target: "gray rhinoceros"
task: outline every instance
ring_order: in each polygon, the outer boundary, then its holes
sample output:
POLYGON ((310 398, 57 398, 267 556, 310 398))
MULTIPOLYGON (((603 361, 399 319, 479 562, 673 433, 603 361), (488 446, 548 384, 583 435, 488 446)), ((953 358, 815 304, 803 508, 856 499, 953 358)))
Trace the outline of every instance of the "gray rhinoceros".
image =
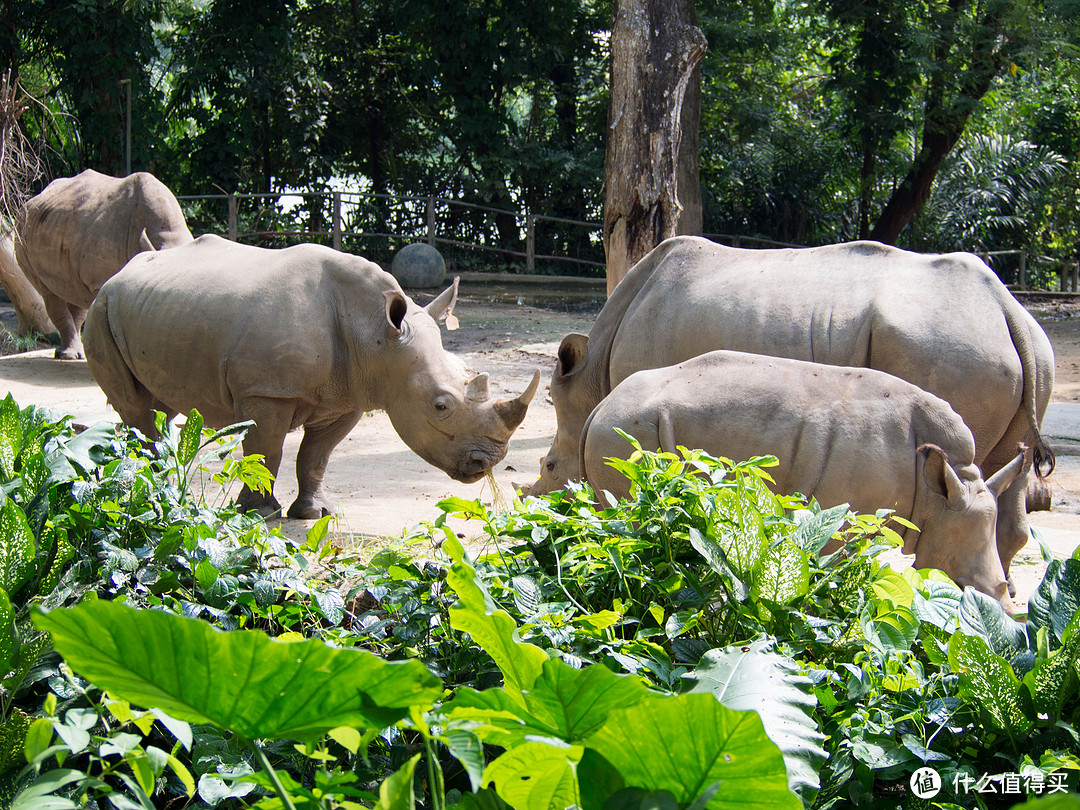
POLYGON ((0 284, 12 302, 17 316, 16 335, 29 335, 35 333, 46 335, 54 331, 41 297, 36 289, 27 279, 16 261, 13 241, 10 236, 1 236, 0 241, 0 284))
MULTIPOLYGON (((456 283, 423 309, 406 296, 392 276, 365 259, 309 244, 274 250, 239 245, 209 234, 174 250, 139 254, 103 286, 88 312, 84 337, 90 371, 125 423, 155 437, 154 409, 170 416, 197 408, 211 427, 253 419, 243 444, 246 454, 261 453, 270 472, 277 474, 286 433, 303 425, 304 433, 296 461, 299 495, 288 511, 289 517, 310 518, 328 514, 334 509, 321 488, 330 452, 346 436, 366 410, 385 409, 397 433, 417 454, 458 481, 475 482, 505 455, 510 436, 522 420, 538 384, 539 370, 527 390, 517 399, 490 399, 486 374, 469 378, 462 363, 443 349, 437 318, 450 310, 456 297, 456 283)), ((241 508, 271 515, 280 508, 274 497, 244 489, 237 500, 241 508)))
MULTIPOLYGON (((607 300, 589 335, 568 334, 561 343, 550 389, 559 424, 551 449, 541 463, 540 479, 524 491, 536 495, 558 488, 578 475, 581 431, 588 414, 613 387, 635 371, 671 365, 719 348, 839 365, 874 368, 904 379, 947 401, 971 429, 975 440, 975 462, 987 478, 1013 460, 1019 442, 1033 448, 1036 474, 1053 465, 1053 455, 1038 433, 1053 384, 1053 350, 1043 330, 984 264, 971 254, 919 255, 869 241, 806 249, 752 250, 730 248, 696 237, 677 237, 663 242, 634 267, 607 300)), ((1028 538, 1025 473, 999 496, 997 540, 1004 571, 1028 538)))
POLYGON ((887 373, 737 352, 714 351, 676 365, 634 373, 618 384, 589 415, 581 437, 583 473, 596 492, 627 497, 630 481, 604 461, 608 458, 628 458, 633 449, 616 427, 638 440, 644 449, 674 452, 680 446, 703 449, 711 454, 736 459, 775 454, 780 464, 769 470, 779 494, 803 493, 827 507, 845 503, 866 514, 887 507, 922 530, 901 529, 906 554, 915 554, 915 566, 940 568, 962 587, 971 586, 1001 601, 1008 611, 1014 612, 996 542, 997 496, 1021 473, 1026 461, 1023 445, 1010 462, 986 482, 974 462, 975 443, 970 430, 945 401, 887 373))
POLYGON ((166 249, 188 243, 193 239, 176 198, 167 187, 150 174, 141 171, 120 179, 87 169, 75 177, 54 179, 42 192, 29 200, 17 218, 15 248, 18 266, 42 296, 48 315, 61 337, 55 356, 60 359, 77 359, 84 356, 80 333, 88 308, 104 282, 123 267, 129 259, 141 251, 166 249))

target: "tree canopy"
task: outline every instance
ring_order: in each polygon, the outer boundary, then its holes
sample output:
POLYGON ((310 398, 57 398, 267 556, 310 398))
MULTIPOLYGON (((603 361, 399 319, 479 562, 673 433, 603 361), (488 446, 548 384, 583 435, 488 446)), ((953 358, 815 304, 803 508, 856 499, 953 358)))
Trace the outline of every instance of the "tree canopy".
MULTIPOLYGON (((31 102, 18 124, 42 148, 49 169, 40 182, 89 167, 116 174, 124 173, 125 93, 131 92, 132 168, 152 171, 179 193, 258 192, 346 184, 379 193, 441 195, 541 214, 596 221, 602 219, 612 7, 609 0, 464 0, 449 9, 430 0, 21 0, 0 11, 0 69, 11 70, 31 102)), ((1073 58, 1080 43, 1080 5, 1073 0, 900 0, 730 3, 696 0, 697 18, 709 45, 701 66, 700 166, 704 231, 810 245, 869 237, 917 249, 1021 247, 1066 258, 1074 255, 1080 222, 1080 60, 1073 58)), ((498 237, 510 244, 522 237, 509 221, 498 237)))

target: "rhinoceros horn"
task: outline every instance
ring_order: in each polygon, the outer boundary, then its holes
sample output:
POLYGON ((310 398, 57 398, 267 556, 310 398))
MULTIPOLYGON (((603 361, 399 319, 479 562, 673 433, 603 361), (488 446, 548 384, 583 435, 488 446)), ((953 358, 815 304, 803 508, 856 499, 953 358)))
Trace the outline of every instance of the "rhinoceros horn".
POLYGON ((537 370, 525 391, 515 399, 499 399, 494 404, 495 410, 504 424, 511 432, 519 426, 524 418, 529 405, 538 388, 541 373, 537 370))
POLYGON ((466 399, 472 402, 483 402, 488 400, 490 396, 489 391, 489 376, 485 373, 479 373, 467 383, 465 393, 466 399))

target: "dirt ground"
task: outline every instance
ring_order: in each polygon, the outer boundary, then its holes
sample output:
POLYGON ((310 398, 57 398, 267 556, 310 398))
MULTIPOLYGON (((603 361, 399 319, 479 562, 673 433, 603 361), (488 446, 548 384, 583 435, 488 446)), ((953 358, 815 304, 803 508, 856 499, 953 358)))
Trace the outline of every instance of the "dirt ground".
MULTIPOLYGON (((325 485, 340 507, 335 529, 351 541, 373 547, 439 515, 438 501, 450 495, 502 504, 513 495, 513 485, 534 481, 557 424, 547 391, 558 343, 568 331, 588 332, 599 306, 598 302, 536 307, 464 289, 462 296, 455 311, 461 328, 443 334, 445 348, 459 354, 472 369, 490 373, 493 396, 513 396, 525 388, 535 369, 541 370, 541 387, 522 426, 511 441, 509 455, 495 468, 496 492, 487 483, 461 484, 421 460, 397 437, 384 413, 367 414, 331 457, 325 485)), ((6 385, 20 405, 35 404, 71 414, 81 423, 116 419, 83 363, 53 361, 51 350, 44 349, 0 358, 0 386, 6 385)), ((1080 540, 1080 438, 1057 448, 1060 462, 1051 480, 1054 486, 1053 510, 1032 515, 1032 522, 1058 558, 1070 555, 1080 540)), ((1066 305, 1051 303, 1031 307, 1055 346, 1057 380, 1053 398, 1055 402, 1080 403, 1080 304, 1066 305)), ((1032 542, 1018 555, 1012 570, 1023 602, 1041 578, 1044 566, 1038 544, 1032 542)), ((291 503, 296 493, 293 462, 301 434, 289 435, 275 493, 284 506, 291 503)), ((313 522, 283 519, 280 527, 291 536, 302 536, 313 522)), ((473 538, 478 527, 462 525, 455 528, 473 538)), ((429 296, 413 295, 422 304, 429 296)), ((895 552, 898 564, 906 558, 895 552)))

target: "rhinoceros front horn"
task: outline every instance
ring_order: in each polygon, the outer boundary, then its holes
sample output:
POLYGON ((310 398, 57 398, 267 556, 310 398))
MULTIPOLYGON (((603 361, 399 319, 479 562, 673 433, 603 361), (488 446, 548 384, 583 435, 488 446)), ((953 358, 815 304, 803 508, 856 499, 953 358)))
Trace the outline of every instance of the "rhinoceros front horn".
POLYGON ((518 397, 514 399, 505 399, 497 400, 494 404, 495 410, 508 430, 512 432, 520 425, 524 418, 528 407, 538 388, 540 377, 540 371, 535 371, 532 380, 524 392, 518 397))

